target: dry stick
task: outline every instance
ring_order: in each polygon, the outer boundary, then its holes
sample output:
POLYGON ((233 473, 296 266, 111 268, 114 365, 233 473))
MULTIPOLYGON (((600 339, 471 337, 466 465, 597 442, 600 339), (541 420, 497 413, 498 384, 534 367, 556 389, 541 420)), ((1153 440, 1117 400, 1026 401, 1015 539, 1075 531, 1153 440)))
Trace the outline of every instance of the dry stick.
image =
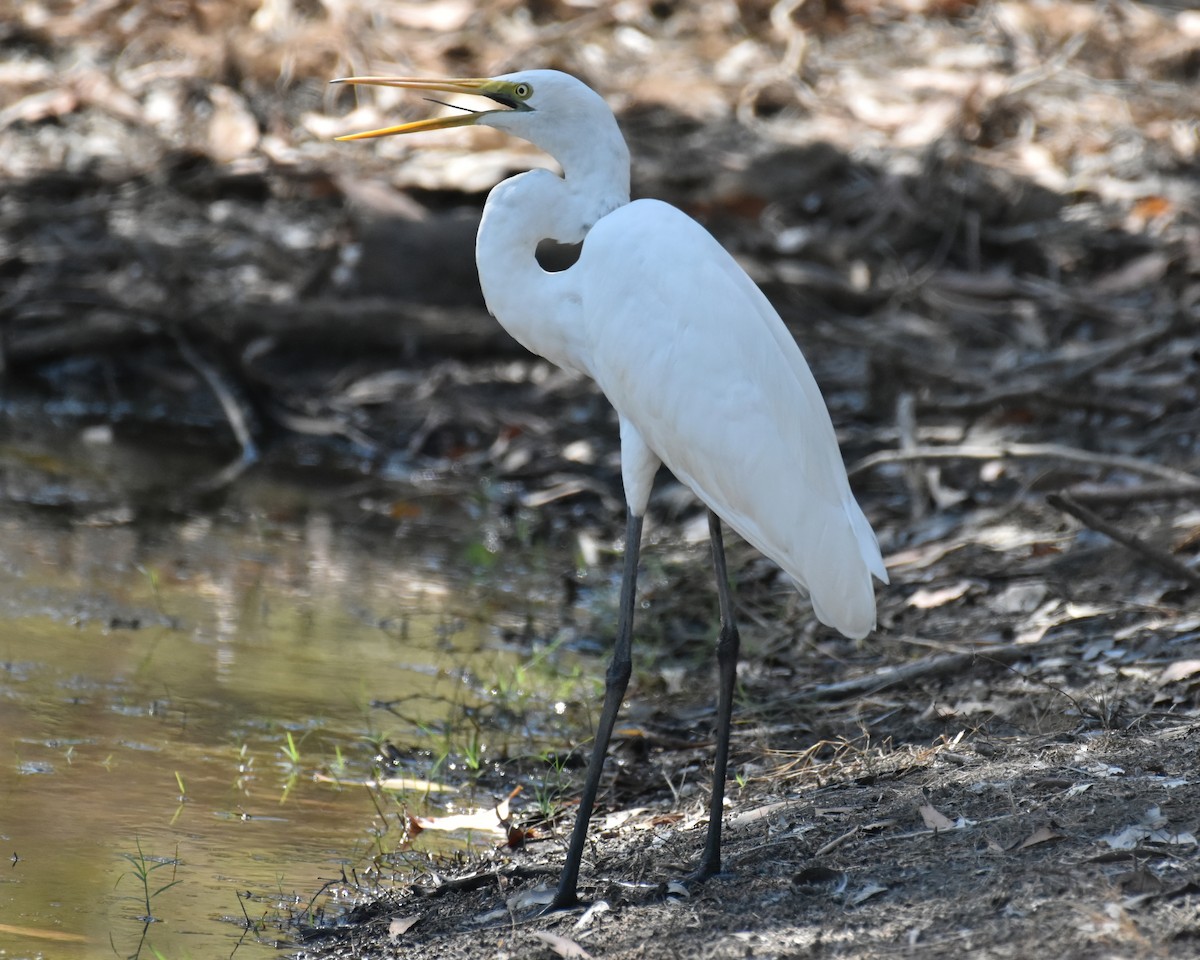
POLYGON ((1129 487, 1111 487, 1078 485, 1068 488, 1066 492, 1075 502, 1089 504, 1123 504, 1161 500, 1200 498, 1200 484, 1147 483, 1129 487))
POLYGON ((1127 456, 1100 453, 1053 443, 1003 443, 994 446, 980 445, 962 445, 915 448, 911 450, 883 450, 862 459, 848 471, 851 476, 883 464, 901 463, 913 460, 952 460, 959 459, 992 460, 1010 458, 1050 458, 1139 473, 1160 478, 1171 483, 1192 486, 1200 485, 1200 477, 1183 471, 1127 456))
POLYGON ((217 371, 205 361, 180 332, 174 331, 175 342, 182 358, 199 373, 217 398, 229 424, 241 449, 240 457, 222 469, 214 476, 198 484, 196 489, 203 493, 209 493, 227 486, 259 459, 258 449, 248 425, 248 421, 232 390, 226 385, 217 371))
MULTIPOLYGON (((925 472, 928 468, 914 460, 906 464, 905 477, 910 507, 910 518, 915 521, 921 519, 925 516, 931 495, 925 472)), ((915 396, 909 391, 902 391, 897 399, 896 406, 896 417, 900 448, 903 452, 911 452, 919 447, 916 437, 917 431, 915 408, 915 396)))
POLYGON ((1200 587, 1200 575, 1172 556, 1149 544, 1137 536, 1110 523, 1066 494, 1051 494, 1046 497, 1049 504, 1075 517, 1087 526, 1107 536, 1137 553, 1168 574, 1182 579, 1195 587, 1200 587))
POLYGON ((805 699, 829 700, 853 697, 874 693, 922 679, 960 673, 977 661, 987 661, 1004 664, 1045 652, 1049 646, 1078 638, 1064 637, 1038 643, 1018 643, 989 647, 972 652, 936 655, 867 675, 833 683, 820 685, 803 693, 805 699))

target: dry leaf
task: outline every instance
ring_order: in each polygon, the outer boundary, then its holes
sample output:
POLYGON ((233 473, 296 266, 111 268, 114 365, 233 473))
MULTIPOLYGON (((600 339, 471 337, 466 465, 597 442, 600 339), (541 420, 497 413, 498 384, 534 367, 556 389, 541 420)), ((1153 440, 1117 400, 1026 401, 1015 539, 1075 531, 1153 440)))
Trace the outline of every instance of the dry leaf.
POLYGON ((919 811, 926 826, 930 829, 937 831, 951 830, 955 828, 955 822, 948 818, 929 804, 925 804, 919 807, 919 811))
POLYGON ((1157 681, 1161 685, 1173 683, 1188 679, 1200 672, 1200 659, 1188 659, 1172 662, 1161 674, 1157 681))
POLYGON ((395 940, 399 938, 418 922, 420 916, 411 916, 407 917, 395 917, 390 920, 388 934, 390 939, 395 940))
POLYGON ((0 111, 0 130, 5 128, 16 122, 36 123, 46 119, 59 117, 72 112, 79 106, 79 99, 74 91, 64 88, 56 89, 29 95, 8 107, 0 111))
POLYGON ((454 793, 460 789, 456 786, 410 777, 391 777, 380 780, 364 780, 339 778, 317 772, 312 778, 317 782, 336 783, 342 785, 356 785, 368 787, 378 786, 383 789, 401 792, 440 793, 454 793))
POLYGON ((456 814, 439 817, 425 817, 409 816, 410 832, 415 834, 425 830, 431 830, 443 832, 469 831, 495 835, 506 841, 508 837, 507 826, 498 818, 495 809, 479 809, 468 813, 456 814))
POLYGON ((424 0, 420 2, 390 3, 387 11, 400 23, 410 28, 442 33, 461 29, 467 22, 476 6, 468 0, 424 0))
POLYGON ((1028 614, 1034 611, 1040 606, 1048 591, 1047 585, 1042 582, 1012 583, 990 600, 989 606, 998 613, 1007 614, 1028 614))
POLYGON ((1039 844, 1063 838, 1065 835, 1055 831, 1048 827, 1042 826, 1019 844, 1016 849, 1021 850, 1039 844))
POLYGON ((1168 198, 1157 195, 1151 195, 1138 200, 1132 205, 1131 215, 1145 221, 1160 217, 1172 212, 1173 204, 1168 198))
POLYGON ((775 801, 752 809, 737 815, 727 821, 728 826, 733 829, 744 827, 770 817, 795 804, 788 801, 775 801))
POLYGON ((215 85, 207 92, 213 110, 208 127, 208 148, 213 158, 219 162, 228 162, 246 155, 256 147, 260 138, 260 128, 257 120, 240 94, 223 85, 215 85))
POLYGON ((908 598, 908 605, 917 609, 934 609, 958 599, 965 595, 972 585, 969 580, 961 580, 956 583, 939 589, 919 588, 908 598))
POLYGON ((547 944, 560 956, 569 960, 591 960, 591 955, 576 942, 560 935, 545 931, 535 931, 532 935, 547 944))
POLYGON ((1096 293, 1108 296, 1132 292, 1157 283, 1165 274, 1170 264, 1170 258, 1166 253, 1155 251, 1136 258, 1094 282, 1093 289, 1096 293))
POLYGON ((1189 831, 1179 831, 1171 829, 1158 806, 1152 806, 1146 810, 1139 822, 1130 825, 1116 833, 1104 836, 1101 840, 1115 850, 1134 850, 1144 842, 1179 845, 1197 845, 1197 837, 1189 831))
POLYGON ((850 905, 857 906, 866 901, 888 890, 886 886, 870 881, 863 888, 849 898, 850 905))
POLYGON ((523 913, 532 908, 546 906, 553 902, 556 891, 550 888, 537 888, 532 890, 522 891, 506 899, 505 906, 509 913, 523 913))
POLYGON ((607 901, 599 900, 592 903, 585 911, 580 918, 574 925, 573 929, 578 930, 585 929, 592 924, 596 917, 603 913, 608 912, 611 908, 607 901))

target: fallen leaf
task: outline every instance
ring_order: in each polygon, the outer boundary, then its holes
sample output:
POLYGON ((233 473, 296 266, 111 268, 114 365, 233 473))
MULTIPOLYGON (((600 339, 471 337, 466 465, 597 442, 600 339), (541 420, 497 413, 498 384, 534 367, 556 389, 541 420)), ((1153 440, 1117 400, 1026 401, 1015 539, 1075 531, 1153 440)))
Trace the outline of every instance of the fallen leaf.
POLYGON ((1192 677, 1200 672, 1200 659, 1186 659, 1173 662, 1164 669, 1157 682, 1161 685, 1178 682, 1192 677))
POLYGON ((468 0, 422 0, 422 2, 391 3, 387 11, 398 22, 409 28, 445 33, 461 29, 466 24, 476 6, 468 0))
POLYGON ((591 955, 576 942, 560 935, 545 931, 534 931, 533 936, 547 944, 560 956, 569 960, 591 960, 591 955))
POLYGON ((1133 215, 1147 220, 1162 216, 1172 211, 1173 204, 1168 198, 1157 195, 1149 195, 1134 202, 1131 209, 1133 215))
POLYGON ((399 938, 418 922, 420 916, 411 916, 407 917, 395 917, 390 920, 388 934, 390 939, 395 940, 399 938))
POLYGON ((507 899, 505 905, 509 913, 522 913, 534 907, 549 905, 553 901, 556 891, 550 888, 537 888, 532 890, 522 891, 507 899))
POLYGON ((468 813, 454 814, 438 817, 427 817, 409 816, 410 831, 415 834, 425 830, 445 832, 470 831, 496 835, 507 841, 508 833, 507 826, 499 819, 494 809, 480 809, 468 813))
POLYGON ((72 112, 79 106, 79 99, 74 91, 64 88, 58 88, 29 95, 0 111, 0 130, 4 129, 16 122, 36 123, 46 119, 56 118, 72 112))
POLYGON ((508 831, 507 846, 514 850, 523 848, 530 839, 534 839, 537 835, 536 831, 532 829, 519 827, 515 825, 510 825, 508 831))
POLYGON ((1019 851, 1035 845, 1063 838, 1065 835, 1054 830, 1048 827, 1042 826, 1019 844, 1016 848, 1019 851))
POLYGON ((1013 614, 1032 613, 1040 606, 1048 591, 1047 584, 1040 582, 1015 583, 1008 586, 990 601, 990 606, 994 611, 1004 614, 1013 614))
POLYGON ((958 599, 965 595, 971 586, 970 581, 961 580, 956 583, 939 589, 920 588, 913 593, 907 601, 908 605, 917 609, 934 609, 958 599))
POLYGON ((208 128, 208 146, 211 156, 219 162, 228 162, 250 153, 258 144, 261 134, 259 123, 242 96, 230 88, 217 84, 208 91, 212 112, 208 128))
POLYGON ((759 821, 770 817, 794 804, 788 801, 776 801, 754 808, 729 819, 727 823, 729 827, 735 829, 747 826, 759 821))
POLYGON ((888 890, 887 887, 871 881, 849 899, 850 905, 856 906, 888 890))
POLYGON ((1144 815, 1141 822, 1130 825, 1118 832, 1101 837, 1101 841, 1107 844, 1110 848, 1120 850, 1132 850, 1146 842, 1162 844, 1185 845, 1197 845, 1197 839, 1194 834, 1188 831, 1178 831, 1170 828, 1166 819, 1162 817, 1158 807, 1150 807, 1144 815))
POLYGON ((380 780, 364 780, 339 778, 317 772, 312 778, 317 782, 334 783, 342 785, 358 785, 368 787, 378 786, 384 789, 402 792, 441 793, 453 793, 458 791, 458 787, 417 778, 401 777, 393 777, 380 780))
POLYGON ((1170 256, 1160 251, 1155 251, 1133 259, 1121 267, 1101 277, 1092 283, 1093 292, 1108 296, 1123 294, 1156 284, 1165 274, 1170 264, 1170 256))
POLYGON ((573 929, 577 930, 581 930, 586 928, 592 924, 596 917, 603 913, 608 912, 611 908, 607 901, 601 900, 594 902, 588 907, 580 918, 574 925, 573 929))
POLYGON ((955 828, 955 822, 950 819, 929 804, 925 804, 919 807, 919 811, 926 827, 935 831, 940 831, 951 830, 955 828))

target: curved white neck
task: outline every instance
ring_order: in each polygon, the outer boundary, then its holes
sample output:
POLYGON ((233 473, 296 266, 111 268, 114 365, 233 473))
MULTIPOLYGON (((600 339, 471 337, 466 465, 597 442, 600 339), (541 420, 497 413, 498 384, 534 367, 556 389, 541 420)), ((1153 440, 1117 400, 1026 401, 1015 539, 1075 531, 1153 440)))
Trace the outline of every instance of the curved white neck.
POLYGON ((526 172, 501 183, 489 195, 477 237, 476 256, 482 289, 489 309, 510 334, 530 350, 567 369, 589 373, 578 345, 580 296, 571 269, 552 274, 542 269, 535 256, 539 242, 548 238, 562 243, 579 243, 598 220, 629 201, 629 164, 623 140, 618 141, 620 150, 610 150, 608 156, 589 156, 576 151, 563 179, 543 169, 526 172))

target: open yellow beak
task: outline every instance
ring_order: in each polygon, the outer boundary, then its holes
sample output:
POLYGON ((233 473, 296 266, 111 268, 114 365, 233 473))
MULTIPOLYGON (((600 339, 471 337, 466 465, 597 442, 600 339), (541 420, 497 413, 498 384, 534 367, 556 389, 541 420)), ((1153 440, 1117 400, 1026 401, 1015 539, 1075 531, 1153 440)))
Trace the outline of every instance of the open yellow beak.
MULTIPOLYGON (((511 109, 528 109, 512 91, 516 84, 484 78, 444 79, 427 79, 396 77, 376 77, 364 76, 334 79, 333 83, 388 86, 408 89, 467 94, 487 97, 511 109)), ((430 118, 378 129, 336 137, 337 141, 350 141, 475 124, 485 114, 498 111, 482 111, 468 110, 464 114, 430 118)))

